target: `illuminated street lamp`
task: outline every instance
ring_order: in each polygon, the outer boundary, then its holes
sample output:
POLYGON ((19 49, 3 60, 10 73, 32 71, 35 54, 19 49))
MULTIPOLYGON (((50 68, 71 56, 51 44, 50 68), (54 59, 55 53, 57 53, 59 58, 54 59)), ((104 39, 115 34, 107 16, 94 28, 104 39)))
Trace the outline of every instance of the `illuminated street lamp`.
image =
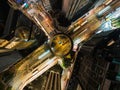
MULTIPOLYGON (((85 17, 84 20, 83 19, 79 19, 74 23, 70 26, 70 32, 64 34, 53 35, 51 38, 50 33, 55 30, 51 27, 54 27, 49 23, 45 21, 47 21, 46 15, 43 8, 41 8, 41 5, 36 1, 35 1, 34 5, 30 2, 27 3, 29 7, 25 6, 27 4, 23 3, 22 2, 22 6, 20 5, 19 9, 26 15, 32 17, 33 21, 35 21, 37 25, 41 25, 41 26, 48 34, 49 37, 50 35, 50 42, 48 42, 41 46, 32 53, 15 65, 16 66, 15 71, 16 69, 15 76, 9 81, 9 85, 13 87, 13 90, 23 89, 25 85, 29 83, 35 79, 49 69, 54 66, 58 63, 58 61, 63 59, 63 57, 67 57, 68 54, 71 54, 72 48, 73 50, 74 45, 78 44, 78 48, 76 48, 75 53, 72 57, 73 61, 70 66, 69 66, 63 70, 64 72, 61 78, 62 90, 65 90, 69 81, 75 63, 76 57, 78 53, 79 49, 79 44, 86 42, 96 31, 100 26, 102 22, 102 20, 96 16, 103 16, 109 13, 109 12, 106 11, 109 9, 109 7, 98 12, 93 11, 93 13, 88 12, 85 17), (31 72, 29 72, 25 71, 26 66, 29 64, 31 72), (49 25, 47 29, 45 25, 49 25), (35 10, 36 11, 38 11, 36 16, 35 10), (36 5, 38 5, 33 8, 30 7, 34 7, 35 4, 36 5), (18 72, 21 70, 23 70, 22 72, 18 72), (80 22, 79 20, 83 20, 83 22, 82 21, 80 22), (69 37, 66 35, 67 34, 69 35, 69 37), (21 76, 23 76, 22 78, 21 80, 21 76), (35 12, 35 17, 34 15, 35 12), (40 7, 38 6, 40 5, 40 7), (33 9, 33 13, 32 11, 33 9), (50 24, 50 28, 49 26, 50 24), (51 31, 48 31, 49 30, 51 31)), ((111 9, 112 7, 114 8, 120 6, 120 3, 115 3, 110 6, 110 9, 109 11, 113 10, 111 9)), ((12 1, 14 0, 9 0, 9 3, 10 1, 13 5, 15 2, 15 0, 13 4, 12 1)), ((29 0, 31 1, 33 0, 29 0)), ((97 10, 96 8, 95 10, 97 10)))
POLYGON ((8 0, 10 5, 11 6, 16 9, 20 10, 21 11, 31 20, 36 23, 37 26, 43 30, 48 37, 49 38, 53 36, 54 36, 55 32, 55 27, 54 27, 52 19, 48 12, 47 12, 43 6, 41 1, 37 0, 8 0))

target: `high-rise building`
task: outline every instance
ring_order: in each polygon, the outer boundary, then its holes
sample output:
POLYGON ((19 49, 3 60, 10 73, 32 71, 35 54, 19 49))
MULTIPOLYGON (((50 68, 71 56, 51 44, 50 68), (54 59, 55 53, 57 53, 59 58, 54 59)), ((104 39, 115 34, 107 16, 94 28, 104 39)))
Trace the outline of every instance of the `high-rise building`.
POLYGON ((63 0, 63 2, 62 11, 66 14, 66 18, 70 19, 68 20, 72 19, 75 14, 83 7, 91 0, 63 0))
POLYGON ((43 4, 43 5, 47 11, 51 11, 52 9, 50 2, 50 0, 42 0, 43 4))

